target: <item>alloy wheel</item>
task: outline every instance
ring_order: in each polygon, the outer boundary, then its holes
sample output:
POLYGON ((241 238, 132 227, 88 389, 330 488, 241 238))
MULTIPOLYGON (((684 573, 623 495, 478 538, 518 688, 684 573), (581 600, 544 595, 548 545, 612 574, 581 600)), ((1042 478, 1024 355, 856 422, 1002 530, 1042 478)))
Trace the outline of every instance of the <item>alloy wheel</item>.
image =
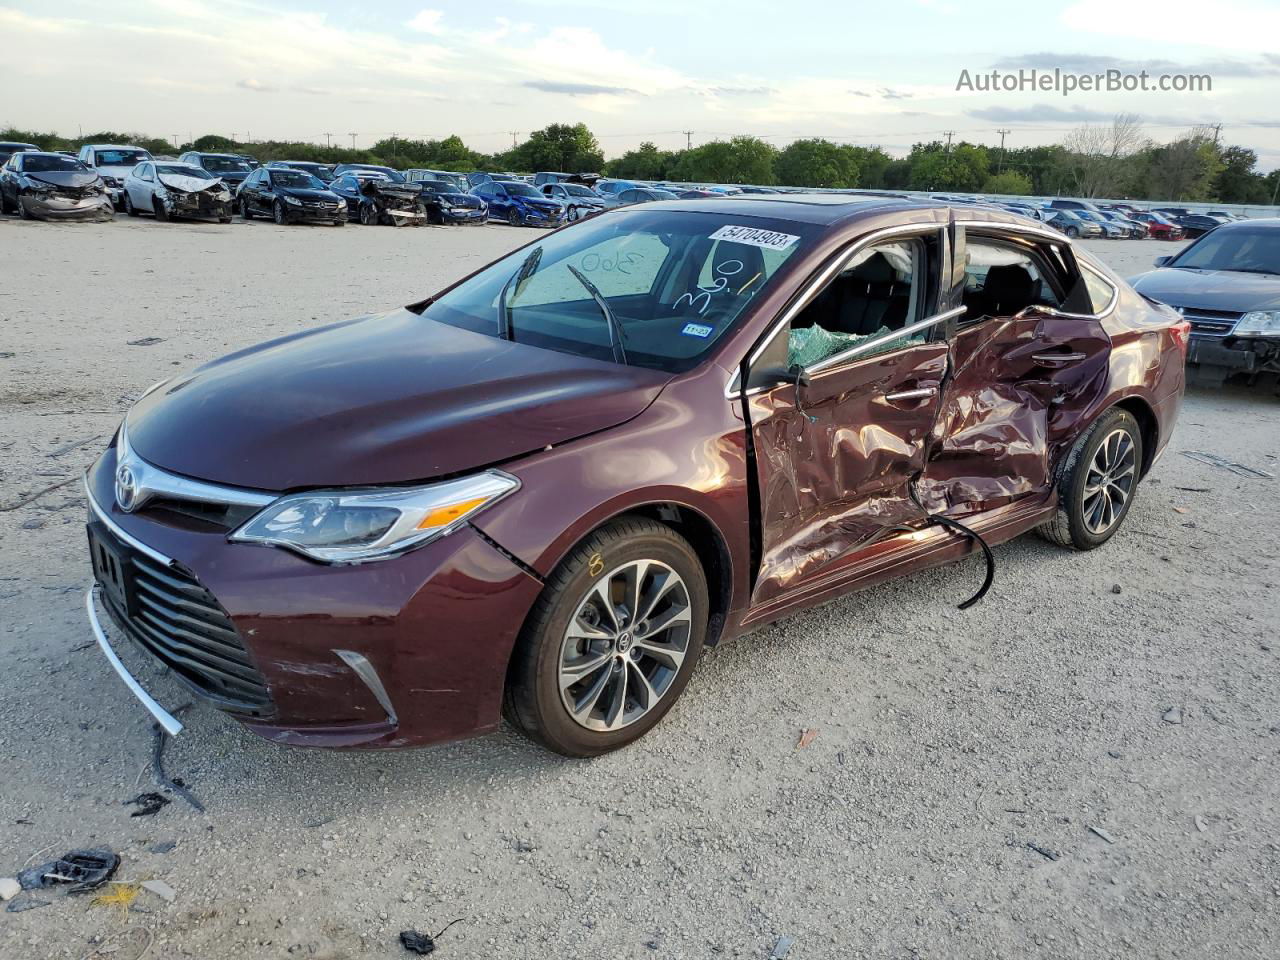
POLYGON ((581 726, 597 732, 611 732, 625 728, 648 714, 670 690, 686 657, 691 633, 691 601, 686 583, 672 567, 655 560, 635 560, 622 565, 596 579, 576 609, 561 643, 558 673, 561 700, 570 717, 581 726))
POLYGON ((1095 535, 1101 535, 1111 528, 1123 513, 1136 481, 1136 448, 1127 429, 1115 429, 1107 435, 1097 449, 1090 463, 1083 487, 1082 516, 1086 528, 1095 535))

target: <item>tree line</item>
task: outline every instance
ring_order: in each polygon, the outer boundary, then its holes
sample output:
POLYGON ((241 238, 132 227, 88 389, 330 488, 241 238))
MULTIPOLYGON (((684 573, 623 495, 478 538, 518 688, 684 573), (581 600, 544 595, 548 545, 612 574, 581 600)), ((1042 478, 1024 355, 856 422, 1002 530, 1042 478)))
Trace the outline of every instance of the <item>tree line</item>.
POLYGON ((781 148, 754 136, 738 136, 681 150, 662 150, 650 141, 607 162, 596 138, 585 124, 551 124, 505 152, 487 154, 472 150, 456 135, 438 139, 385 138, 363 150, 293 141, 240 141, 209 134, 177 147, 162 139, 107 131, 69 140, 55 134, 11 129, 0 131, 0 139, 32 142, 47 150, 72 150, 91 142, 134 143, 160 155, 192 150, 251 154, 263 163, 278 159, 385 164, 399 168, 420 167, 448 170, 597 172, 625 179, 837 188, 858 188, 1042 196, 1071 196, 1272 205, 1280 192, 1280 171, 1258 172, 1256 152, 1244 146, 1222 144, 1214 127, 1195 127, 1162 144, 1147 137, 1137 116, 1119 115, 1110 124, 1078 126, 1058 144, 1006 149, 962 141, 953 145, 940 140, 916 143, 906 157, 895 158, 879 147, 843 144, 820 138, 799 139, 781 148))

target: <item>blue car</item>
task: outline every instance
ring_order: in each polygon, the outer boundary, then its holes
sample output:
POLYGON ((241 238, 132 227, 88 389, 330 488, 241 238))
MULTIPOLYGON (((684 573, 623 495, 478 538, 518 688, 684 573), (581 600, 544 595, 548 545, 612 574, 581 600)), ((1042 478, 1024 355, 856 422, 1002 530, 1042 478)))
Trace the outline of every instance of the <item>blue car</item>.
POLYGON ((566 207, 561 203, 546 197, 538 190, 525 182, 503 181, 488 181, 475 186, 471 192, 488 204, 488 218, 503 220, 513 226, 545 226, 558 227, 566 221, 566 207))

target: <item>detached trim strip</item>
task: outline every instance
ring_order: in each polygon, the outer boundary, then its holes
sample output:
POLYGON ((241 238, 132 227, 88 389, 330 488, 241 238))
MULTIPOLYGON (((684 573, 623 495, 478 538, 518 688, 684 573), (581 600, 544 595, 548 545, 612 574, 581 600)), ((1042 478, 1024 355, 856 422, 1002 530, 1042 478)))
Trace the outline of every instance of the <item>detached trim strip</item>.
POLYGON ((99 587, 95 584, 86 592, 86 608, 89 621, 97 642, 110 664, 129 689, 170 737, 176 736, 183 728, 183 724, 156 702, 127 669, 110 644, 98 618, 96 603, 99 587))

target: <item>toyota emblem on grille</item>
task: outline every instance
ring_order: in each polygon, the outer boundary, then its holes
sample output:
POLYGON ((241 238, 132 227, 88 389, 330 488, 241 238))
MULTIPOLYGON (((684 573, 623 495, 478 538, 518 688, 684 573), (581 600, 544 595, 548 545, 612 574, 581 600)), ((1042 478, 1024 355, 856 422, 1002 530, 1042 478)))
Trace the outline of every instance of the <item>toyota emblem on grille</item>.
POLYGON ((125 512, 131 512, 137 504, 138 496, 138 484, 133 470, 126 464, 121 464, 118 468, 115 475, 115 495, 118 506, 125 512))

